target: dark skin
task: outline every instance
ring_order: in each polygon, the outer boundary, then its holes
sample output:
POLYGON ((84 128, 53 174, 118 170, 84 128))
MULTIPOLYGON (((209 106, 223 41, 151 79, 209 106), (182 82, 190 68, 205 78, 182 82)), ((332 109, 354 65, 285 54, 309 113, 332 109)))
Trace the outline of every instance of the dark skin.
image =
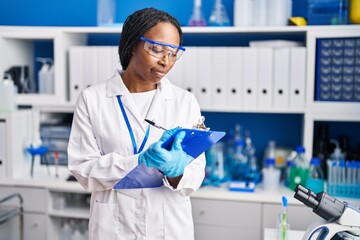
MULTIPOLYGON (((148 54, 144 49, 144 42, 140 41, 138 45, 133 50, 129 64, 125 72, 123 72, 122 77, 124 83, 130 92, 134 93, 150 91, 156 89, 157 85, 160 81, 171 69, 174 65, 176 61, 170 61, 167 55, 162 59, 155 58, 155 57, 148 54)), ((156 41, 170 44, 178 46, 180 43, 180 37, 177 28, 169 22, 160 22, 143 35, 146 38, 156 41)), ((167 177, 168 181, 172 187, 176 188, 183 175, 173 178, 167 177)))

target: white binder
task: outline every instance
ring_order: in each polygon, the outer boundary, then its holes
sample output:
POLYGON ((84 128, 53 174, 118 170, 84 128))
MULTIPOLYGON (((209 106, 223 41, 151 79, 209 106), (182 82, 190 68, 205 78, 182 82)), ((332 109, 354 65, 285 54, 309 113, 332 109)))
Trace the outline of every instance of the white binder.
POLYGON ((184 65, 186 58, 187 51, 185 51, 179 60, 177 60, 171 70, 168 72, 167 77, 168 78, 170 82, 179 87, 183 88, 185 87, 183 81, 184 83, 184 71, 185 73, 184 65))
POLYGON ((243 100, 243 107, 246 108, 255 108, 257 105, 257 78, 258 73, 257 66, 257 50, 259 49, 254 48, 250 48, 248 47, 243 49, 243 81, 244 79, 243 86, 243 90, 242 94, 243 100))
POLYGON ((213 58, 212 51, 212 47, 199 47, 196 49, 197 53, 197 66, 196 75, 196 79, 192 80, 197 82, 197 87, 196 85, 195 95, 198 101, 201 108, 202 109, 211 107, 214 100, 213 87, 214 76, 212 72, 215 67, 212 59, 213 58))
POLYGON ((74 46, 76 47, 71 47, 69 51, 69 66, 70 96, 70 100, 71 104, 76 102, 78 97, 84 86, 84 65, 83 58, 84 60, 83 53, 83 46, 74 46))
POLYGON ((212 106, 217 108, 217 107, 221 108, 226 107, 226 101, 227 77, 228 79, 227 72, 228 74, 227 67, 227 63, 226 48, 224 47, 213 47, 212 50, 212 66, 210 70, 212 77, 212 102, 212 106))
POLYGON ((272 105, 273 95, 273 48, 258 48, 258 94, 257 92, 258 98, 258 107, 261 109, 268 109, 272 108, 273 104, 272 105))
POLYGON ((305 106, 305 92, 306 86, 305 88, 306 74, 306 47, 292 47, 290 50, 290 108, 295 109, 303 109, 305 106))
POLYGON ((94 66, 98 68, 97 73, 98 74, 96 78, 94 83, 107 80, 108 79, 113 75, 113 71, 114 71, 112 62, 113 60, 110 47, 106 46, 97 46, 99 47, 94 47, 96 52, 97 66, 94 66))
POLYGON ((281 48, 274 48, 274 86, 273 90, 274 96, 274 103, 273 107, 276 109, 287 109, 289 106, 289 82, 290 84, 289 76, 290 78, 289 71, 290 48, 286 47, 281 48))
POLYGON ((83 60, 84 64, 83 73, 84 79, 83 83, 83 87, 86 88, 92 85, 98 81, 98 66, 97 51, 95 47, 84 47, 83 50, 84 51, 83 55, 84 59, 83 60))
POLYGON ((196 92, 196 82, 198 81, 197 77, 198 65, 198 58, 197 47, 187 47, 186 50, 186 54, 184 53, 182 57, 184 57, 183 61, 184 61, 184 70, 183 88, 188 91, 194 93, 196 92))
POLYGON ((234 109, 242 107, 242 100, 243 78, 243 47, 226 47, 227 55, 227 73, 226 96, 226 103, 229 107, 234 109))

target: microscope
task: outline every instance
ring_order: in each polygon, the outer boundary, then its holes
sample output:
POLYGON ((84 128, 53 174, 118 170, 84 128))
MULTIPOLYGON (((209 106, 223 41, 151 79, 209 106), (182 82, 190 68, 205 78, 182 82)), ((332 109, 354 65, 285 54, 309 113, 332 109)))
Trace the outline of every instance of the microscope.
POLYGON ((321 192, 317 194, 301 185, 296 185, 294 197, 309 207, 313 209, 313 212, 323 218, 309 226, 306 231, 303 240, 317 239, 318 240, 355 239, 360 240, 360 209, 346 202, 344 202, 332 197, 324 192, 321 192))

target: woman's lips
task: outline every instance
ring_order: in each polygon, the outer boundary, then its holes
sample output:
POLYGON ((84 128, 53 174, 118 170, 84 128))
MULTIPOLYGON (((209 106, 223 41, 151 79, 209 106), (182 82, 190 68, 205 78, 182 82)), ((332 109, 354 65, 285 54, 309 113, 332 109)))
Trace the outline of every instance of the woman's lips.
POLYGON ((153 73, 157 76, 162 78, 163 77, 166 75, 166 72, 157 70, 152 70, 153 73))

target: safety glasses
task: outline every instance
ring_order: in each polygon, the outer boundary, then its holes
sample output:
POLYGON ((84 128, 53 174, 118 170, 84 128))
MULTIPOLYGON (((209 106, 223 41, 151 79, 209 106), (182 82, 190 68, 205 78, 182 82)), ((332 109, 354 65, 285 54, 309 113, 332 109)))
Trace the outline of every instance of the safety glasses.
POLYGON ((138 39, 144 41, 144 50, 150 55, 156 57, 154 58, 162 59, 167 56, 168 56, 170 61, 174 61, 178 60, 186 49, 184 47, 155 41, 151 40, 142 36, 138 39))

